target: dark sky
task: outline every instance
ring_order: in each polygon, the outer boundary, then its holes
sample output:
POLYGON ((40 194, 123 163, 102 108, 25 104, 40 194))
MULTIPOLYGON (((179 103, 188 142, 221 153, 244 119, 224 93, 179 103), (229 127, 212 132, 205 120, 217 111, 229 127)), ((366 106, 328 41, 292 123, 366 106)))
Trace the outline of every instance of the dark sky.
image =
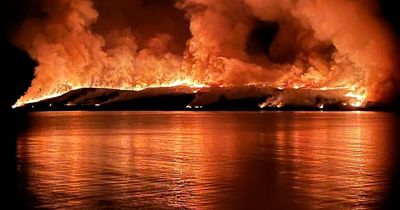
MULTIPOLYGON (((1 71, 2 72, 0 93, 1 109, 6 108, 11 106, 16 100, 27 88, 33 76, 33 68, 35 64, 26 53, 13 46, 10 39, 15 33, 20 25, 27 16, 38 15, 42 15, 39 10, 41 0, 5 0, 5 3, 0 7, 2 16, 1 21, 1 52, 0 52, 2 64, 1 71)), ((397 34, 398 38, 400 33, 400 8, 395 0, 380 0, 381 6, 382 14, 397 34)), ((156 0, 151 0, 152 4, 156 4, 156 0)), ((185 31, 183 31, 181 36, 185 36, 185 31)), ((165 0, 161 0, 165 5, 165 0)))

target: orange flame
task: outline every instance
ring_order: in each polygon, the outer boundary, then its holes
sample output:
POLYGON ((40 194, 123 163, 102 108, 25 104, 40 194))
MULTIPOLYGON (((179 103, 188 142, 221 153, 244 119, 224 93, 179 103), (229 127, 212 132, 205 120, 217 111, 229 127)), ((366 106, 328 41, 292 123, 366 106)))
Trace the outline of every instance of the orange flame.
MULTIPOLYGON (((144 27, 127 26, 123 28, 115 26, 125 25, 126 20, 114 25, 115 19, 106 16, 108 7, 97 9, 93 5, 101 5, 105 2, 94 0, 62 0, 48 1, 45 9, 49 16, 40 20, 28 20, 23 26, 17 40, 19 45, 26 50, 39 64, 35 72, 35 78, 27 92, 15 103, 14 108, 61 95, 71 90, 82 88, 104 88, 139 91, 148 88, 183 86, 198 88, 209 87, 216 84, 221 87, 232 86, 261 85, 279 89, 310 90, 323 92, 338 91, 343 94, 336 96, 344 99, 344 104, 356 107, 365 106, 368 101, 378 101, 391 89, 382 87, 391 87, 394 65, 393 39, 390 32, 377 16, 374 8, 365 6, 368 2, 333 0, 323 4, 310 0, 286 1, 222 0, 218 1, 200 0, 178 0, 174 9, 185 13, 190 25, 190 40, 184 40, 186 47, 183 53, 175 52, 178 40, 174 40, 174 34, 158 31, 156 25, 152 26, 150 32, 144 27), (255 19, 261 22, 275 22, 280 26, 267 54, 250 54, 246 46, 251 33, 256 26, 255 19), (106 26, 107 30, 96 30, 95 25, 99 22, 106 26)), ((270 106, 283 107, 287 102, 281 98, 274 101, 268 101, 260 107, 270 106)), ((156 17, 141 14, 140 20, 154 19, 166 22, 156 17)), ((139 11, 145 10, 141 4, 131 4, 132 9, 139 11)), ((173 24, 167 21, 165 29, 173 24)))

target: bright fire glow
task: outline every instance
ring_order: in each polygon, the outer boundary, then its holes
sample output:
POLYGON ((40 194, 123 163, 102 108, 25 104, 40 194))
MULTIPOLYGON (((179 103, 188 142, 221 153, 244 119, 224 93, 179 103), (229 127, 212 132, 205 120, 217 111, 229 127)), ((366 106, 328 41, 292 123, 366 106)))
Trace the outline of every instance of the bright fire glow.
POLYGON ((75 87, 63 92, 60 92, 46 96, 34 99, 28 100, 23 102, 21 101, 16 101, 18 102, 11 107, 14 108, 20 107, 26 104, 34 103, 53 98, 60 96, 72 90, 75 90, 85 88, 104 88, 108 89, 125 90, 139 91, 150 88, 158 88, 177 87, 181 86, 185 87, 189 87, 192 89, 199 89, 204 88, 209 86, 207 85, 198 83, 192 80, 188 79, 177 79, 179 80, 171 81, 171 82, 154 85, 140 86, 140 85, 133 87, 123 87, 119 88, 113 87, 105 87, 101 86, 95 87, 97 86, 92 87, 88 86, 81 86, 75 87))
POLYGON ((366 102, 367 94, 365 93, 360 93, 350 92, 345 95, 345 96, 349 98, 349 104, 354 107, 360 107, 364 106, 366 102))
POLYGON ((147 4, 137 3, 109 7, 107 1, 93 0, 64 0, 60 1, 47 1, 44 11, 48 15, 27 20, 22 26, 16 40, 17 44, 39 63, 35 70, 35 77, 29 89, 15 104, 13 108, 59 96, 73 90, 83 88, 102 88, 138 91, 149 88, 186 86, 193 88, 195 94, 200 88, 215 87, 242 87, 253 85, 278 89, 278 93, 259 107, 282 107, 288 105, 301 103, 315 107, 327 101, 311 101, 312 97, 341 103, 346 106, 363 107, 369 102, 376 102, 390 94, 393 80, 396 53, 393 48, 394 42, 390 31, 377 16, 373 6, 365 6, 369 2, 359 1, 331 0, 321 4, 308 0, 289 1, 273 0, 268 1, 236 0, 207 1, 201 0, 178 0, 168 8, 156 8, 165 12, 165 17, 154 16, 153 7, 146 7, 147 4), (259 43, 251 36, 256 30, 259 22, 279 24, 279 29, 270 46, 261 46, 264 42, 259 43), (130 15, 113 10, 124 7, 135 14, 133 21, 130 15), (268 47, 268 53, 261 52, 257 49, 251 49, 253 41, 256 48, 268 47), (182 17, 182 25, 168 17, 182 17), (187 36, 178 36, 182 27, 187 36), (108 14, 121 14, 119 18, 112 17, 108 14))

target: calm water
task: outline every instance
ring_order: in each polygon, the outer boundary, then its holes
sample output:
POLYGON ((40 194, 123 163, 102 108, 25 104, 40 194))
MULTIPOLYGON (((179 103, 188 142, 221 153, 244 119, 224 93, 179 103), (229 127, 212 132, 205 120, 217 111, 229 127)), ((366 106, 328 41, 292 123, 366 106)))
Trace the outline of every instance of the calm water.
POLYGON ((30 113, 30 128, 19 136, 17 143, 18 171, 21 181, 21 187, 33 195, 29 205, 36 208, 109 209, 141 208, 148 209, 254 209, 258 207, 276 209, 379 209, 388 192, 390 181, 393 118, 390 114, 369 112, 47 112, 43 113, 30 113))

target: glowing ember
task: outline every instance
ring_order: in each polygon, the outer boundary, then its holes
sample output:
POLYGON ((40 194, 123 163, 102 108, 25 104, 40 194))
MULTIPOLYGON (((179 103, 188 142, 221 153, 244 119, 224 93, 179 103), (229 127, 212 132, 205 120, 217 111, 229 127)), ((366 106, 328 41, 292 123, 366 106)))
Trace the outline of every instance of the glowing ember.
MULTIPOLYGON (((332 90, 342 91, 340 95, 334 95, 344 104, 356 107, 365 106, 368 101, 379 101, 391 91, 388 87, 393 87, 394 61, 393 39, 390 32, 378 17, 374 8, 365 5, 369 2, 338 0, 325 1, 323 5, 318 1, 309 0, 287 1, 274 0, 266 1, 242 0, 179 0, 169 8, 160 8, 170 17, 180 16, 175 14, 182 13, 182 22, 188 21, 187 25, 177 25, 175 20, 154 16, 154 11, 142 4, 124 4, 127 10, 137 12, 121 13, 108 6, 108 1, 92 0, 47 1, 45 8, 46 18, 27 20, 16 39, 19 46, 27 51, 39 64, 35 71, 35 78, 27 92, 15 104, 13 108, 59 96, 69 91, 81 88, 105 88, 137 91, 149 88, 184 86, 195 88, 258 85, 275 88, 282 91, 288 89, 320 91, 322 94, 332 90), (270 46, 261 46, 268 48, 268 54, 251 49, 251 35, 260 23, 278 23, 279 29, 270 46), (189 38, 182 38, 178 32, 188 30, 189 38), (111 14, 121 14, 121 18, 116 18, 111 14), (134 13, 136 19, 129 18, 134 13)), ((260 107, 282 107, 287 104, 281 97, 277 96, 260 105, 260 107)), ((285 97, 299 97, 287 93, 285 97)))
POLYGON ((265 102, 259 105, 260 108, 262 109, 268 107, 276 108, 280 108, 284 107, 284 104, 281 102, 272 102, 266 101, 268 102, 265 102))

